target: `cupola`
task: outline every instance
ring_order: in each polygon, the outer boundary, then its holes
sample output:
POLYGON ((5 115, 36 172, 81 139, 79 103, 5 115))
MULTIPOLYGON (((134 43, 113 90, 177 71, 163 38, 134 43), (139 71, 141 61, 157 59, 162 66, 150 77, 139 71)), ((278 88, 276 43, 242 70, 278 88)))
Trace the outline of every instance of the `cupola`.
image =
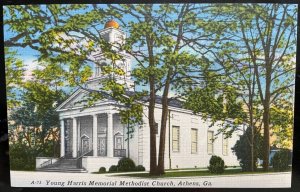
POLYGON ((112 28, 118 29, 119 28, 119 24, 115 21, 113 20, 109 20, 107 23, 106 21, 105 28, 109 28, 114 27, 112 28))

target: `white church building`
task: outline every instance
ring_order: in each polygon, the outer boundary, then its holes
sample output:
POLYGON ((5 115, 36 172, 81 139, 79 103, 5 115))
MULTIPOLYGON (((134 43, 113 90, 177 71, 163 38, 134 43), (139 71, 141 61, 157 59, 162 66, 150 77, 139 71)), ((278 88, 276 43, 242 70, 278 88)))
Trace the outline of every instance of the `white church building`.
MULTIPOLYGON (((150 168, 150 130, 147 116, 143 115, 143 124, 136 126, 133 133, 128 140, 127 126, 121 123, 118 109, 123 108, 113 100, 107 99, 98 101, 91 107, 86 108, 82 100, 87 96, 88 92, 86 89, 78 88, 75 92, 56 109, 59 114, 60 122, 60 142, 61 151, 60 158, 54 158, 36 157, 36 166, 37 170, 54 171, 95 172, 101 167, 105 167, 107 171, 113 165, 117 165, 118 161, 123 157, 128 157, 132 159, 136 165, 143 165, 148 171, 150 168)), ((210 126, 211 122, 208 120, 203 120, 200 115, 194 115, 191 110, 184 109, 179 101, 175 100, 169 103, 169 112, 166 132, 165 155, 165 169, 197 168, 208 167, 210 159, 212 155, 220 156, 224 161, 226 166, 239 166, 239 162, 231 149, 239 138, 239 134, 233 134, 232 137, 228 138, 221 134, 215 135, 218 131, 219 127, 215 126, 210 126)), ((111 20, 106 23, 104 29, 100 31, 102 38, 111 43, 124 41, 126 33, 119 29, 119 25, 115 21, 111 20)), ((129 92, 134 92, 134 84, 130 76, 131 62, 131 57, 124 52, 122 61, 116 63, 121 66, 126 73, 120 80, 127 83, 129 92)), ((88 89, 97 89, 102 78, 100 67, 95 67, 94 74, 83 86, 88 89)), ((155 118, 157 121, 157 151, 158 151, 160 131, 161 104, 158 99, 155 110, 155 118)), ((92 56, 101 64, 110 65, 109 61, 100 52, 92 56)), ((148 114, 147 102, 145 103, 144 114, 148 114)))

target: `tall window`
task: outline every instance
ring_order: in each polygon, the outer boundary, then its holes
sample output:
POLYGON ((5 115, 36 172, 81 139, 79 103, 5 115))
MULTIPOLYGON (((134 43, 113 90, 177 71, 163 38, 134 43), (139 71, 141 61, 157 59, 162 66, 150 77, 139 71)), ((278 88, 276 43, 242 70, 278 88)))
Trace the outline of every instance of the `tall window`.
POLYGON ((223 146, 222 147, 223 155, 228 155, 228 137, 227 139, 225 134, 223 134, 222 140, 222 144, 223 146))
POLYGON ((214 132, 212 131, 208 131, 207 146, 207 150, 208 154, 213 154, 213 138, 214 132))
POLYGON ((96 77, 100 75, 100 66, 96 66, 95 71, 95 75, 96 77))
POLYGON ((158 123, 155 123, 155 134, 158 134, 158 123))
POLYGON ((197 153, 197 145, 198 135, 197 137, 198 133, 198 130, 196 129, 191 129, 191 152, 192 154, 197 153))
POLYGON ((179 144, 179 133, 180 135, 179 131, 179 127, 177 126, 173 126, 172 129, 172 148, 173 152, 179 152, 180 147, 179 144))

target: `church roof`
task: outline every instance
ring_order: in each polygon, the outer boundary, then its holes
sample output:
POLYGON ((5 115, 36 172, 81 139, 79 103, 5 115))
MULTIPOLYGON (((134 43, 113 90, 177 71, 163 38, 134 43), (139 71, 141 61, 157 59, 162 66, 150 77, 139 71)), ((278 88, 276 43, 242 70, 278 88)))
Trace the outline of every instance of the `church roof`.
MULTIPOLYGON (((84 107, 84 102, 81 101, 85 100, 88 95, 88 91, 81 89, 77 89, 72 95, 61 104, 58 106, 56 110, 58 111, 66 109, 71 109, 75 107, 78 108, 84 107)), ((169 98, 169 105, 170 107, 183 108, 183 102, 177 99, 173 98, 169 98)), ((158 95, 156 95, 156 104, 162 104, 162 97, 158 95)), ((140 101, 147 103, 150 99, 150 96, 145 96, 140 99, 140 101)), ((127 91, 125 95, 132 96, 136 93, 133 91, 127 91)), ((107 98, 106 101, 113 101, 113 99, 109 98, 107 98)), ((101 101, 99 101, 95 103, 101 103, 101 101)))
MULTIPOLYGON (((169 106, 179 108, 183 108, 183 102, 175 98, 169 98, 168 101, 169 106)), ((158 104, 162 104, 162 96, 156 95, 156 98, 155 103, 158 104)), ((148 102, 150 100, 150 96, 145 96, 141 98, 141 101, 146 102, 148 102)), ((129 96, 131 96, 135 94, 136 93, 132 91, 128 91, 125 93, 129 96)))

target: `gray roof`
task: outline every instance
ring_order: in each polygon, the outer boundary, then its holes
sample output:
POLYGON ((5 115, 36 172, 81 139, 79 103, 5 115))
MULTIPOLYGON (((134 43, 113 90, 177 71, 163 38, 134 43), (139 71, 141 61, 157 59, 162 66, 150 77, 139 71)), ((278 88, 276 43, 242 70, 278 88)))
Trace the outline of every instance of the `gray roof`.
MULTIPOLYGON (((172 107, 181 108, 183 108, 183 102, 175 98, 169 98, 168 101, 168 105, 172 107)), ((158 104, 162 104, 162 96, 156 95, 156 100, 154 101, 158 104)), ((148 102, 150 100, 150 96, 145 96, 141 98, 141 101, 146 102, 148 102)), ((127 90, 126 95, 131 96, 132 96, 136 93, 133 91, 128 91, 127 90)))

